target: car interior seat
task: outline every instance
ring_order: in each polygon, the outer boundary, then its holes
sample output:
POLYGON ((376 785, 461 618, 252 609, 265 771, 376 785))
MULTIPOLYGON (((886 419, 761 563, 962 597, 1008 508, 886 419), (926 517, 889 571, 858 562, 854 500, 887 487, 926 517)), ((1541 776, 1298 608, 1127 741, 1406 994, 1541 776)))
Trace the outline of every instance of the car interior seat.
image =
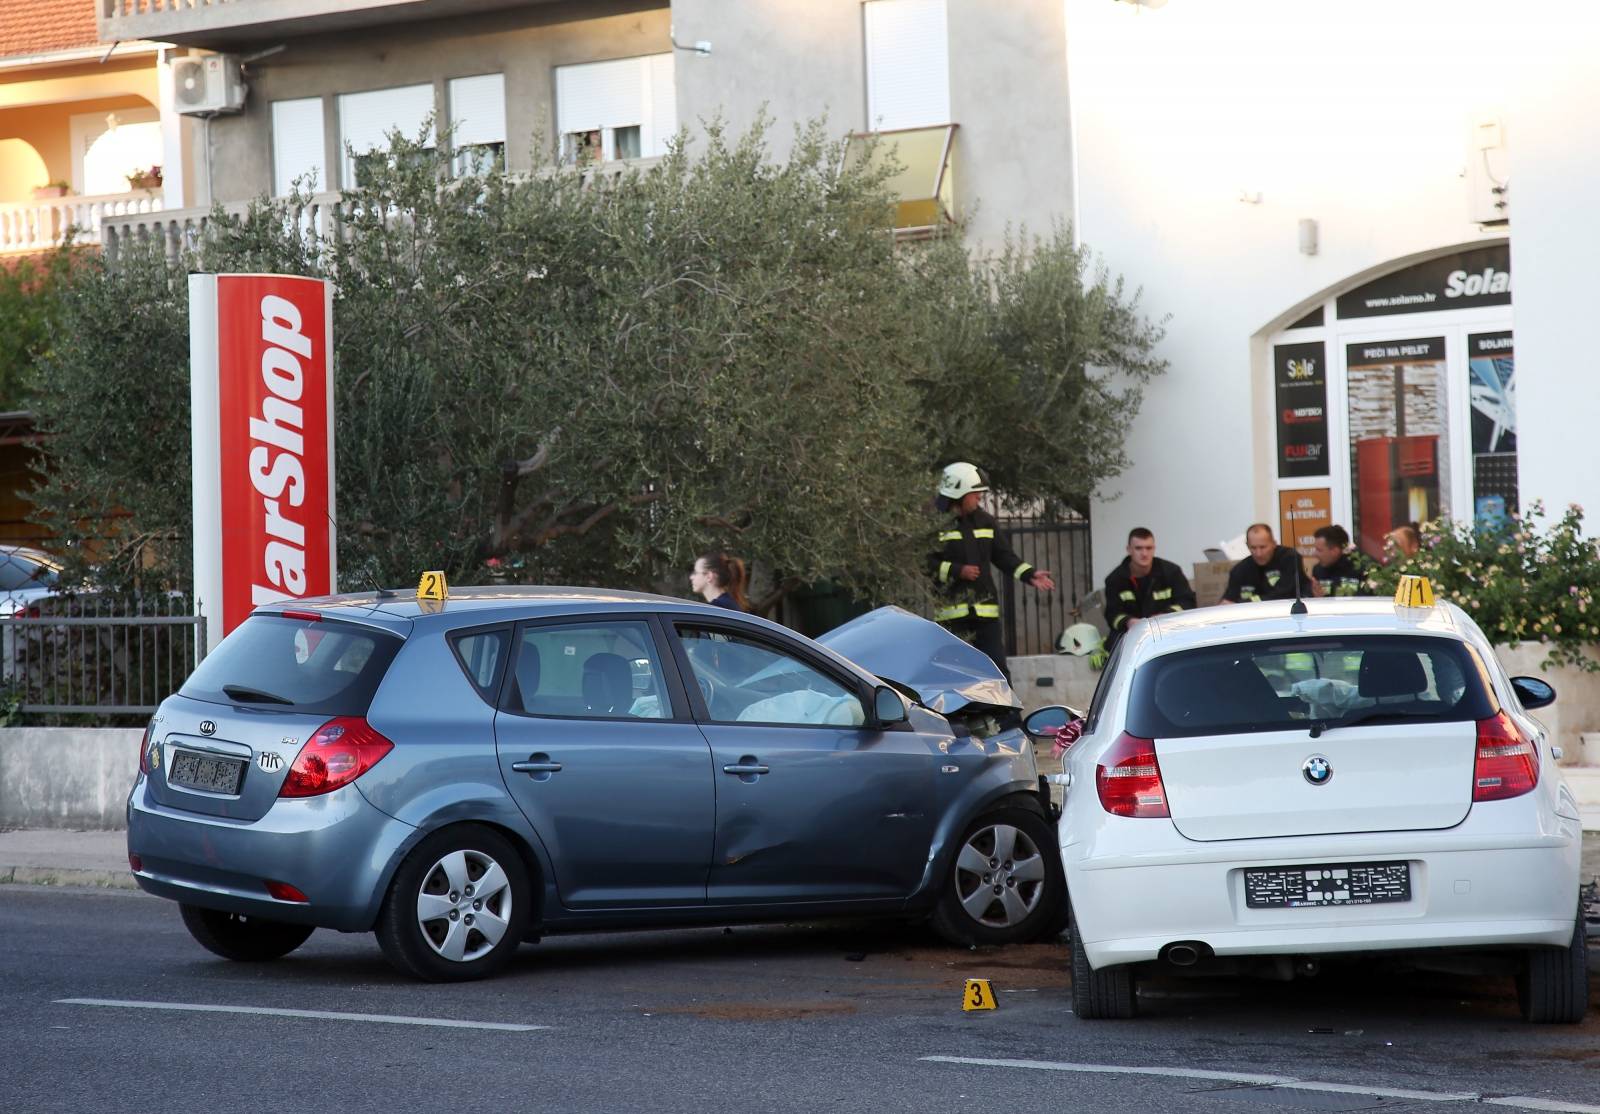
POLYGON ((515 675, 519 698, 524 711, 535 711, 533 705, 539 688, 541 676, 541 661, 538 648, 530 642, 524 640, 517 653, 515 675))
POLYGON ((1363 653, 1358 673, 1358 695, 1376 700, 1381 704, 1408 703, 1416 700, 1430 685, 1418 653, 1408 650, 1369 650, 1363 653))
POLYGON ((634 702, 631 670, 626 659, 616 653, 603 652, 592 655, 584 662, 581 681, 582 696, 586 710, 593 714, 606 715, 627 715, 634 702))

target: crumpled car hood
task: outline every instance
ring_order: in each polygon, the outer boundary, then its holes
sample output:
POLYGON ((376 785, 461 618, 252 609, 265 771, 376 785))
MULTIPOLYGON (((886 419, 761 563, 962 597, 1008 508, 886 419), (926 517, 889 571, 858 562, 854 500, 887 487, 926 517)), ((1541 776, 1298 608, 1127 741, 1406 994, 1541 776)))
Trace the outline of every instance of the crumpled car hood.
POLYGON ((923 705, 946 716, 972 704, 1017 708, 1022 707, 1003 675, 987 655, 936 624, 897 606, 878 608, 820 636, 815 640, 869 671, 914 691, 923 705))

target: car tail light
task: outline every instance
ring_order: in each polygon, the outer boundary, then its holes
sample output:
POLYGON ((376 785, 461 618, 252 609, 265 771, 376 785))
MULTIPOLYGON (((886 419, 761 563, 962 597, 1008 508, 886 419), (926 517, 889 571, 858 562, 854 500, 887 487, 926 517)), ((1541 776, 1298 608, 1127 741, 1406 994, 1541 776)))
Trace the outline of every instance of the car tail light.
POLYGON ((142 858, 137 854, 130 852, 128 858, 130 869, 135 872, 141 872, 143 869, 142 858))
POLYGON ((327 722, 306 742, 293 762, 280 790, 280 797, 307 797, 328 793, 352 782, 370 769, 393 748, 392 742, 373 729, 363 717, 339 717, 327 722))
POLYGON ((1491 717, 1477 721, 1477 739, 1472 801, 1500 800, 1526 794, 1536 786, 1538 778, 1538 754, 1532 740, 1526 737, 1504 710, 1491 717))
POLYGON ((290 884, 273 880, 266 880, 266 888, 270 896, 281 901, 306 903, 310 900, 302 891, 290 884))
POLYGON ((138 769, 140 774, 150 774, 152 769, 150 762, 150 747, 155 721, 153 717, 147 724, 142 736, 138 758, 138 769))
POLYGON ((320 622, 323 616, 318 612, 299 610, 286 610, 280 613, 283 618, 309 622, 320 622))
POLYGON ((1137 818, 1161 818, 1170 816, 1153 740, 1122 733, 1103 756, 1096 768, 1096 789, 1104 810, 1114 815, 1137 818))

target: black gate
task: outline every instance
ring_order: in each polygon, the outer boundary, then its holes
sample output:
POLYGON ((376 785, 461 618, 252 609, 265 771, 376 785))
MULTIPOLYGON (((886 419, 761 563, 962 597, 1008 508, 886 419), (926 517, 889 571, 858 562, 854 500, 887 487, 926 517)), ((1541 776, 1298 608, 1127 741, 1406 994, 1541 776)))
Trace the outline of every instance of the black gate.
POLYGON ((1007 656, 1055 653, 1059 632, 1076 621, 1073 613, 1094 588, 1089 523, 1083 519, 1050 520, 1035 518, 1001 518, 999 524, 1018 556, 1034 567, 1051 571, 1057 590, 1050 593, 1038 592, 1007 577, 1004 581, 1003 621, 1007 656))

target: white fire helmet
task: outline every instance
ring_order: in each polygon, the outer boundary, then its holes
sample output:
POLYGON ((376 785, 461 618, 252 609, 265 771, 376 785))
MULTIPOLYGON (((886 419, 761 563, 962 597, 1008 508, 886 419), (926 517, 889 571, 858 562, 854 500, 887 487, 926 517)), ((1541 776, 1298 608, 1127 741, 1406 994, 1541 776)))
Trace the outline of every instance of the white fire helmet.
POLYGON ((939 495, 952 500, 957 500, 971 492, 989 490, 985 478, 976 466, 967 462, 955 462, 945 466, 938 491, 939 495))
POLYGON ((1103 640, 1097 628, 1090 623, 1077 623, 1065 629, 1061 634, 1057 642, 1059 652, 1079 656, 1091 655, 1102 648, 1103 640))

